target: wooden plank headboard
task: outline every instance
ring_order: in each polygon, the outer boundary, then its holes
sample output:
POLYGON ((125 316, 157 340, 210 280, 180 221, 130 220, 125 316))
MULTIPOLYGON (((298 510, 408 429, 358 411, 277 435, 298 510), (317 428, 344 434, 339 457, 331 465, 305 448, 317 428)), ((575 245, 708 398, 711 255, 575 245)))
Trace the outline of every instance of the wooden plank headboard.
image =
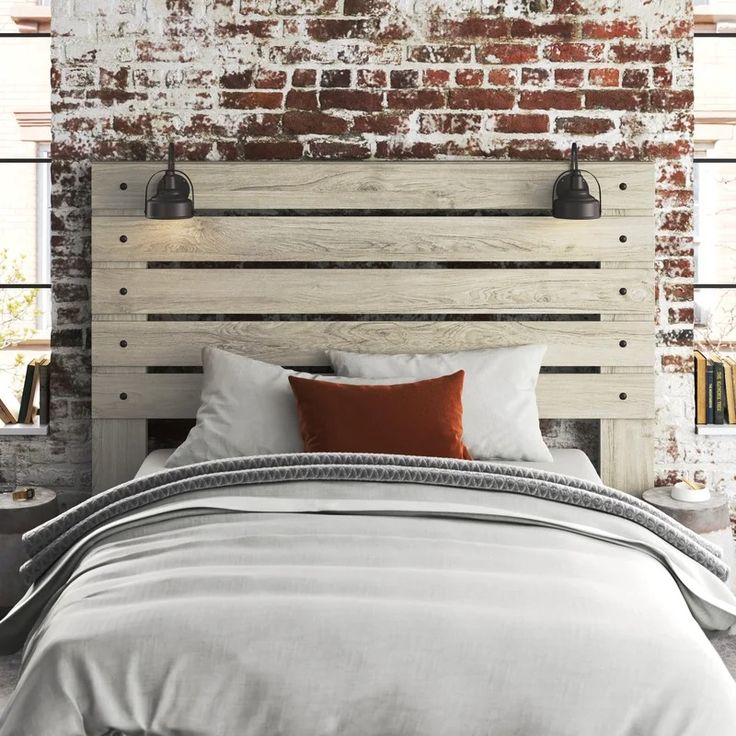
POLYGON ((593 163, 586 165, 601 181, 605 217, 595 221, 561 221, 548 216, 553 181, 566 164, 548 162, 431 161, 392 162, 182 163, 194 183, 197 217, 184 221, 153 221, 142 217, 145 182, 161 163, 95 163, 92 172, 93 476, 96 491, 131 477, 145 455, 147 418, 193 418, 198 402, 200 374, 160 372, 163 367, 199 366, 203 345, 221 345, 259 359, 295 366, 326 366, 325 348, 334 347, 390 352, 428 352, 541 342, 549 344, 545 365, 558 368, 540 376, 538 395, 541 417, 601 419, 601 474, 605 482, 638 494, 653 483, 652 443, 654 338, 653 235, 654 172, 651 163, 593 163), (593 372, 563 372, 567 369, 597 369, 593 372))

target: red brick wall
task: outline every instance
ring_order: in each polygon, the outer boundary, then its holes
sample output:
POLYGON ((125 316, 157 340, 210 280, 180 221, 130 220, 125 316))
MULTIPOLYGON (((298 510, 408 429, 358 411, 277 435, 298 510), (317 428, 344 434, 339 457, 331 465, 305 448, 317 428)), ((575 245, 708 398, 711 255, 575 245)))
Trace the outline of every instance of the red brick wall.
MULTIPOLYGON (((692 42, 689 4, 683 0, 453 0, 178 0, 151 0, 143 5, 127 0, 114 4, 89 0, 84 18, 64 15, 71 3, 54 8, 54 181, 55 377, 52 436, 37 448, 39 473, 71 488, 88 483, 88 393, 89 159, 161 158, 168 138, 176 137, 181 158, 239 159, 485 157, 511 159, 563 159, 573 138, 579 142, 583 159, 656 161, 657 181, 658 364, 658 472, 663 478, 685 464, 684 449, 692 440, 688 416, 690 396, 688 349, 692 332, 691 167, 692 42)), ((557 443, 590 443, 587 424, 552 427, 557 443)))

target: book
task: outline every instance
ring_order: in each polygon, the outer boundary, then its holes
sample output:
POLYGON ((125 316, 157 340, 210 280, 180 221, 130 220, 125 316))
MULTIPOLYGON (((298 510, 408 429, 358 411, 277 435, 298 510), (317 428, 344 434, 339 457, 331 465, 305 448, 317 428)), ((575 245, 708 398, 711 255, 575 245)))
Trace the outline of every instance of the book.
POLYGON ((36 368, 36 360, 34 359, 27 364, 23 388, 21 396, 18 418, 18 422, 25 422, 30 408, 32 416, 32 397, 34 385, 34 379, 36 368))
POLYGON ((40 388, 41 370, 44 365, 48 364, 49 360, 44 357, 33 361, 34 369, 31 390, 31 396, 24 420, 25 423, 32 423, 40 408, 40 388))
POLYGON ((41 425, 47 425, 49 422, 50 386, 50 360, 45 358, 40 367, 39 398, 39 420, 41 425))
POLYGON ((706 373, 707 367, 707 360, 702 352, 698 350, 694 350, 695 386, 695 394, 696 424, 706 424, 707 399, 707 377, 706 373))
POLYGON ((714 424, 714 383, 713 364, 711 361, 707 361, 706 366, 706 424, 714 424))
POLYGON ((713 424, 724 424, 725 402, 725 373, 723 363, 718 359, 713 359, 714 400, 713 424))
POLYGON ((6 424, 16 423, 19 409, 19 403, 17 397, 8 389, 0 390, 0 419, 6 424))
POLYGON ((724 423, 732 424, 736 423, 736 404, 734 391, 733 374, 734 366, 732 361, 727 358, 723 358, 723 364, 725 375, 725 410, 724 423))

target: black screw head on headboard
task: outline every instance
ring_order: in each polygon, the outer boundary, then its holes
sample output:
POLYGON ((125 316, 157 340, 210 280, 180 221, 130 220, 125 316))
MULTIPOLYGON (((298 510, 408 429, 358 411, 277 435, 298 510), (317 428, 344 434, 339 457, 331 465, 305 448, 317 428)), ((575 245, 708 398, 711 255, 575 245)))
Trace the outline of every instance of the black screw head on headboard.
POLYGON ((619 294, 622 295, 622 296, 627 294, 627 288, 623 287, 622 286, 619 290, 619 294))
POLYGON ((624 243, 626 243, 628 239, 626 235, 622 235, 620 236, 619 237, 619 242, 624 243))
POLYGON ((619 345, 622 349, 623 348, 627 347, 627 341, 623 339, 619 341, 619 345))
POLYGON ((627 189, 627 184, 624 182, 623 182, 619 184, 619 189, 622 190, 622 191, 627 189))
POLYGON ((126 243, 128 239, 127 235, 122 235, 119 237, 119 241, 122 243, 126 243))
POLYGON ((127 400, 128 396, 127 393, 123 392, 119 394, 119 398, 122 400, 127 400))
POLYGON ((619 395, 619 399, 622 400, 626 400, 627 398, 627 393, 623 392, 622 391, 619 395))
POLYGON ((121 182, 119 186, 120 189, 123 190, 127 190, 128 186, 126 182, 121 182))
POLYGON ((125 294, 126 296, 128 292, 127 288, 123 287, 121 289, 120 287, 119 293, 124 296, 125 294))
POLYGON ((119 344, 121 348, 125 348, 129 345, 128 344, 127 340, 123 339, 124 340, 120 340, 119 344))

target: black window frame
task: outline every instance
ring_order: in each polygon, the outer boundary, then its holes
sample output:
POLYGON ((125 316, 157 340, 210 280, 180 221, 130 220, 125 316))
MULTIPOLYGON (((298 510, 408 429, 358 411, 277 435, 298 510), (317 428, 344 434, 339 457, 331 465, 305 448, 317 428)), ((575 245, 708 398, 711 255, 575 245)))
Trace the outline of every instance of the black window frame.
MULTIPOLYGON (((717 158, 699 157, 694 157, 693 161, 694 165, 707 163, 724 164, 736 164, 736 157, 721 157, 717 158)), ((694 279, 693 289, 736 289, 736 283, 699 283, 694 279)), ((710 31, 706 32, 696 32, 694 34, 694 38, 732 38, 736 39, 736 32, 724 32, 722 33, 710 31)))
MULTIPOLYGON (((45 157, 0 157, 0 172, 3 164, 46 164, 51 165, 53 159, 49 150, 49 156, 45 157)), ((48 283, 44 282, 36 283, 4 283, 0 282, 0 289, 13 289, 17 290, 28 289, 40 289, 49 290, 53 287, 50 281, 48 283)), ((38 32, 18 33, 0 32, 0 39, 50 38, 51 32, 38 32)))

